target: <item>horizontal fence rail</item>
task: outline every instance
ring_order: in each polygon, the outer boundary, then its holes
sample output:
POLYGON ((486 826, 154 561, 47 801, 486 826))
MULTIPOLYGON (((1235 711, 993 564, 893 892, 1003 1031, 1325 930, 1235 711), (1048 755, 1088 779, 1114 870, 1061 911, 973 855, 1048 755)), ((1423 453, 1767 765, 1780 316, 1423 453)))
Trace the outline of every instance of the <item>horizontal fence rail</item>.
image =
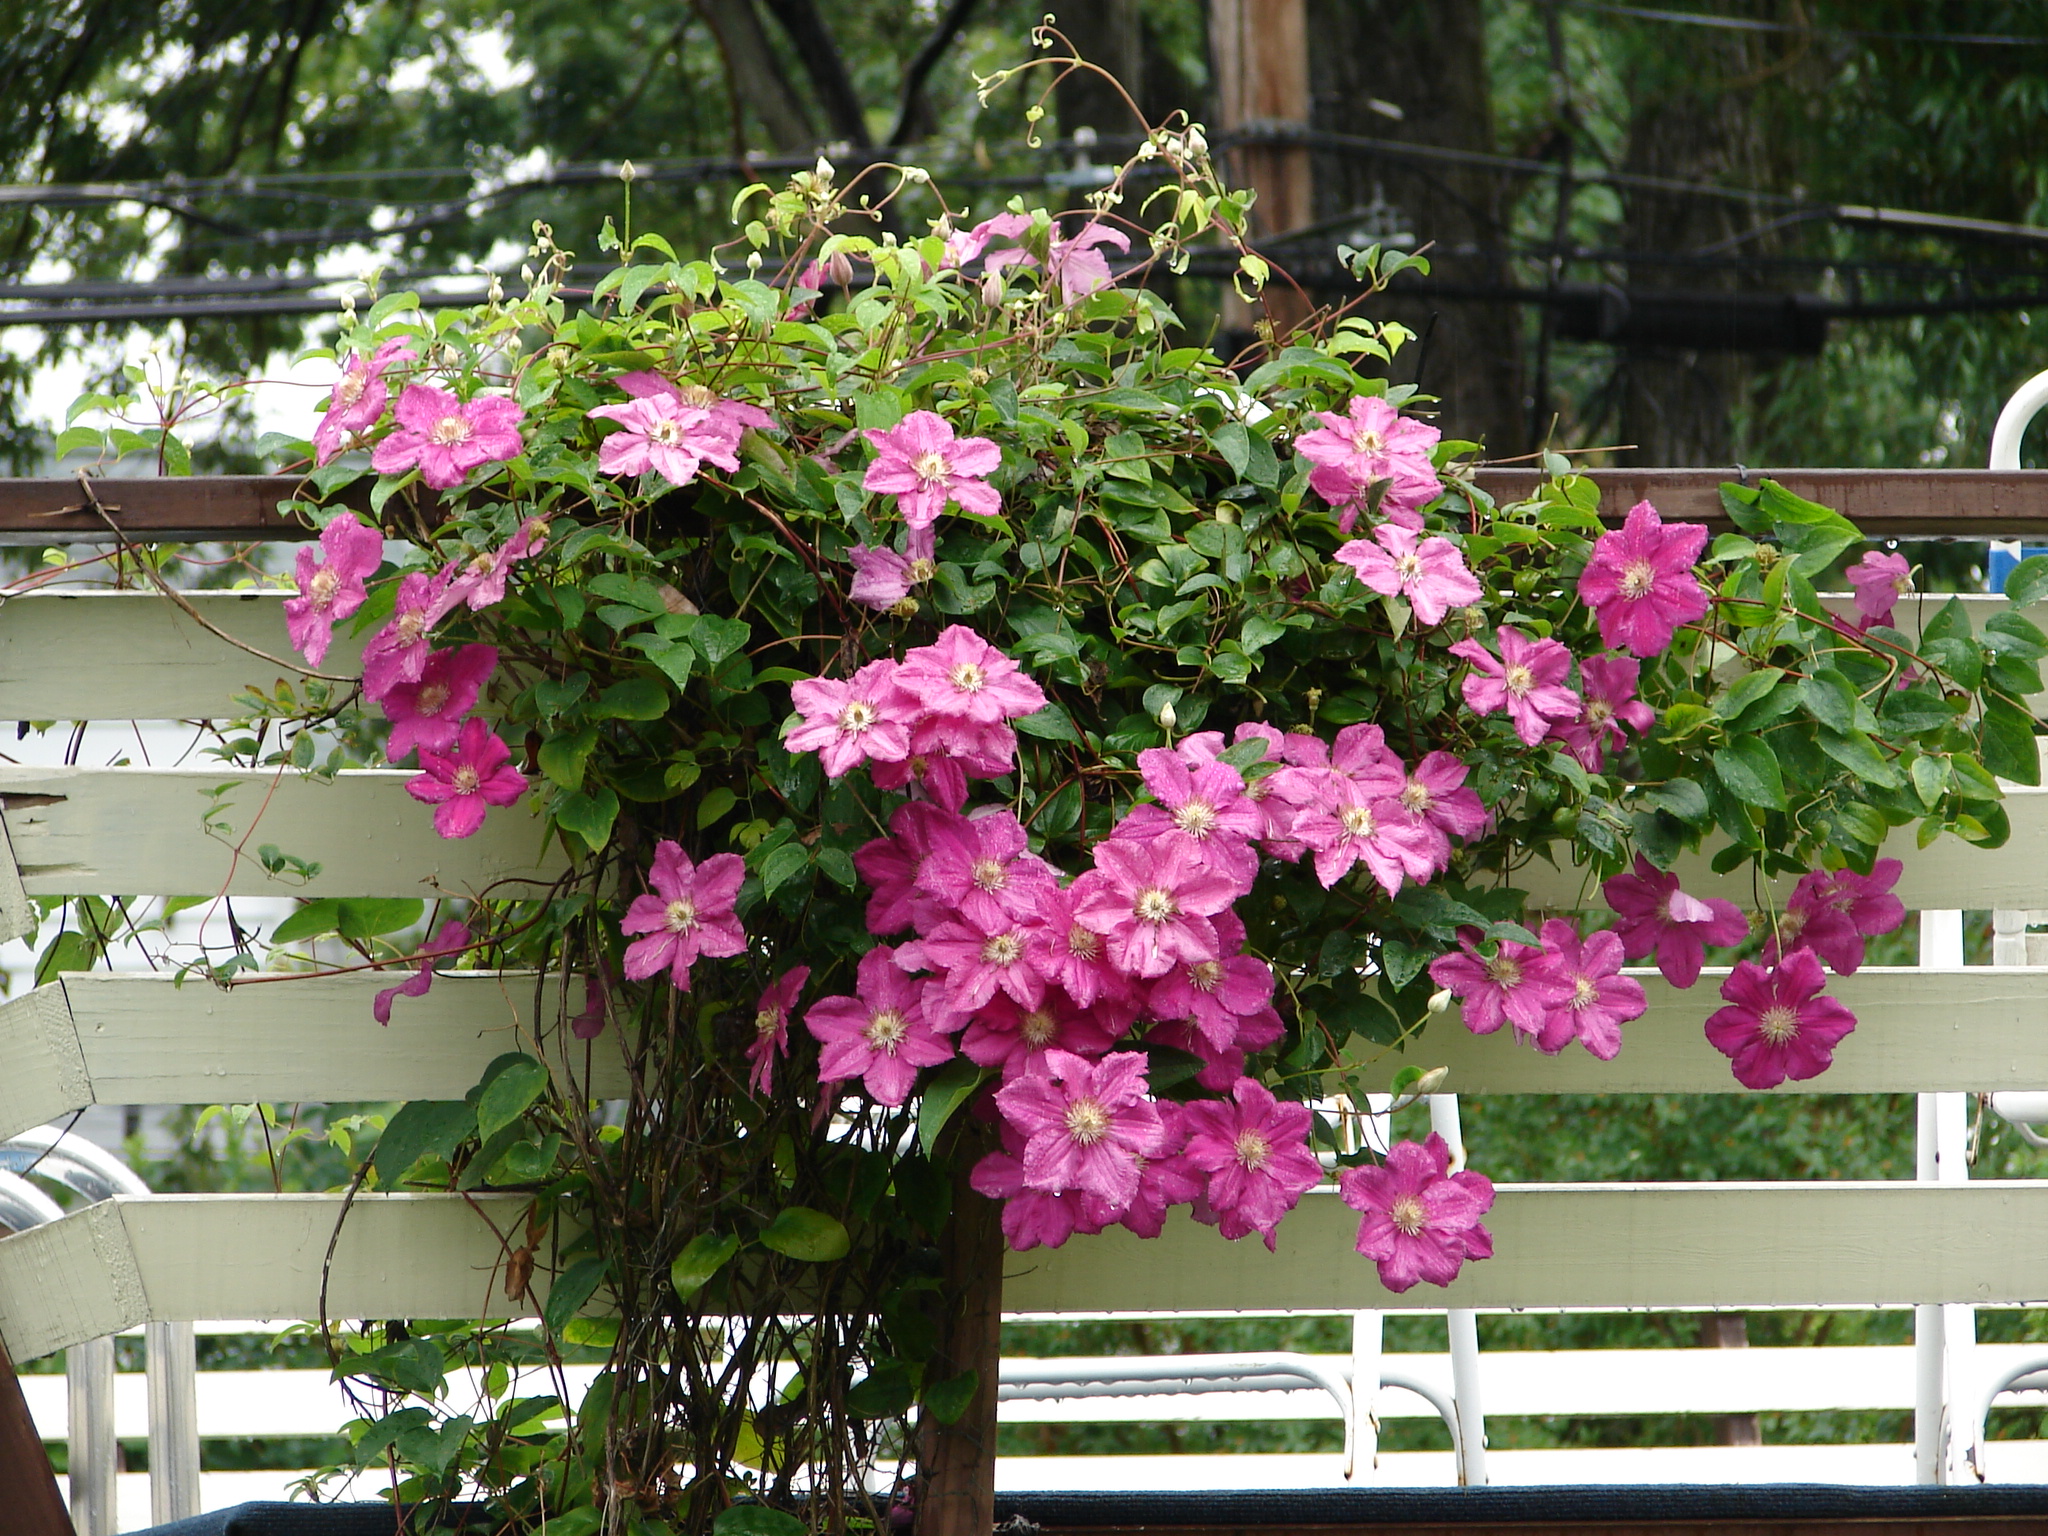
MULTIPOLYGON (((1453 1286, 1388 1293, 1353 1247, 1359 1217, 1327 1190, 1311 1192, 1286 1224, 1277 1254, 1256 1241, 1222 1242, 1212 1230, 1177 1212, 1158 1239, 1142 1240, 1121 1230, 1007 1258, 1003 1307, 1017 1313, 1230 1315, 1235 1313, 1417 1311, 1465 1308, 1686 1309, 2048 1301, 2048 1180, 1947 1185, 1847 1182, 1503 1186, 1488 1218, 1497 1257, 1465 1268, 1453 1286)), ((341 1195, 121 1196, 0 1242, 0 1335, 23 1360, 154 1320, 317 1316, 325 1255, 334 1243, 326 1309, 331 1317, 529 1316, 545 1296, 545 1275, 522 1302, 503 1296, 502 1259, 525 1217, 523 1196, 358 1195, 336 1237, 341 1195)))
MULTIPOLYGON (((514 1049, 535 1053, 535 978, 530 974, 442 974, 428 994, 399 1005, 390 1026, 378 1026, 371 1013, 374 995, 410 973, 403 969, 339 975, 247 979, 223 989, 196 977, 181 984, 164 975, 76 972, 0 1005, 0 1140, 90 1105, 441 1100, 462 1099, 494 1057, 514 1049)), ((576 1087, 599 1099, 625 1096, 627 1080, 617 1049, 584 1049, 579 1042, 566 1065, 576 1087)), ((560 986, 551 978, 541 986, 541 1017, 554 1019, 560 986)))
MULTIPOLYGON (((1719 496, 1720 484, 1774 479, 1798 495, 1840 511, 1874 537, 2019 535, 2048 532, 2048 473, 2022 470, 1806 468, 1752 469, 1730 466, 1724 469, 1598 469, 1585 472, 1600 489, 1602 516, 1618 522, 1635 501, 1651 499, 1665 518, 1704 522, 1717 529, 1730 526, 1719 496)), ((311 497, 310 483, 298 475, 103 479, 94 484, 108 520, 93 509, 74 478, 0 479, 0 543, 32 545, 112 540, 108 518, 132 541, 306 539, 313 531, 279 514, 280 501, 311 497)), ((1482 468, 1473 476, 1478 487, 1499 501, 1525 498, 1542 482, 1540 471, 1524 468, 1482 468)), ((367 509, 369 478, 343 488, 331 502, 367 509)))

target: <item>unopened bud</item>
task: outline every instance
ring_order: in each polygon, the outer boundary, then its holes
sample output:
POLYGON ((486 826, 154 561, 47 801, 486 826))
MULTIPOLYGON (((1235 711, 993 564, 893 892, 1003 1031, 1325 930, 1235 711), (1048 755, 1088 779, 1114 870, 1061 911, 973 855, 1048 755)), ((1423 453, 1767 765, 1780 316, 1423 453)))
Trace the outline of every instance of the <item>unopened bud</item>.
POLYGON ((628 159, 621 162, 618 172, 619 179, 629 185, 636 180, 637 172, 632 162, 628 159))
POLYGON ((1443 1014, 1448 1008, 1453 1000, 1453 995, 1450 989, 1444 988, 1438 990, 1432 994, 1427 1004, 1428 1012, 1433 1015, 1443 1014))
POLYGON ((1169 700, 1161 705, 1158 711, 1157 718, 1160 725, 1167 732, 1172 732, 1177 724, 1177 713, 1172 702, 1169 700))
POLYGON ((914 599, 906 596, 895 603, 889 610, 892 617, 905 620, 915 617, 920 610, 920 604, 914 599))

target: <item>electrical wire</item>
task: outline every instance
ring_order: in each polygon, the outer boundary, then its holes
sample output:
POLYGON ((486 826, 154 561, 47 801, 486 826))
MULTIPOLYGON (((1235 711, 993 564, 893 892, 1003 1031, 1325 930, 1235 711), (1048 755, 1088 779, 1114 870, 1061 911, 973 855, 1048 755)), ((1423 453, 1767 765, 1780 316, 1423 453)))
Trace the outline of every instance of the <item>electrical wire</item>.
POLYGON ((1657 9, 1591 0, 1576 0, 1581 8, 1638 19, 1757 33, 1791 34, 1820 38, 1863 41, 1890 41, 2002 47, 2048 45, 2048 36, 2023 36, 1938 32, 1890 31, 1808 26, 1802 24, 1696 12, 1657 9))

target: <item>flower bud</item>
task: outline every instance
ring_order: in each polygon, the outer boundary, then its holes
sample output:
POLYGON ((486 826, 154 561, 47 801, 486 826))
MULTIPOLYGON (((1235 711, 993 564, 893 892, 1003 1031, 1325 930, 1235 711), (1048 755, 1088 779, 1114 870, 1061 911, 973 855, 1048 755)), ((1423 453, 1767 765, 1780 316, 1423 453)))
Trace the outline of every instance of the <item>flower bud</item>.
POLYGON ((895 603, 889 610, 892 617, 906 620, 916 616, 920 609, 920 604, 914 599, 906 596, 895 603))
POLYGON ((618 174, 620 180, 629 186, 636 180, 637 172, 632 162, 628 158, 620 163, 618 174))
POLYGON ((1158 721, 1163 730, 1171 733, 1177 724, 1177 713, 1171 700, 1161 705, 1157 715, 1158 721))
POLYGON ((1445 1012, 1453 1000, 1453 995, 1450 989, 1442 988, 1432 994, 1427 1004, 1428 1012, 1432 1015, 1439 1015, 1445 1012))

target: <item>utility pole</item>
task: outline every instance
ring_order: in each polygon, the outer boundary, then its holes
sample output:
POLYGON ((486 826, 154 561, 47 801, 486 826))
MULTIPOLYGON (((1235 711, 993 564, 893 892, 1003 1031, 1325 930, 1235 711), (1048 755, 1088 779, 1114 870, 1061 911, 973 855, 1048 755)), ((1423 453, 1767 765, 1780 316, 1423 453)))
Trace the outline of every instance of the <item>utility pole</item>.
MULTIPOLYGON (((1226 162, 1233 182, 1258 192, 1250 220, 1254 241, 1271 239, 1314 222, 1313 181, 1309 148, 1302 136, 1310 124, 1309 63, 1307 45, 1307 0, 1210 0, 1210 34, 1220 132, 1247 135, 1259 141, 1232 149, 1226 162)), ((1272 323, 1275 342, 1281 341, 1305 320, 1309 305, 1284 279, 1276 276, 1266 289, 1263 310, 1272 323)), ((1225 326, 1249 331, 1258 315, 1233 294, 1226 302, 1225 326)))

